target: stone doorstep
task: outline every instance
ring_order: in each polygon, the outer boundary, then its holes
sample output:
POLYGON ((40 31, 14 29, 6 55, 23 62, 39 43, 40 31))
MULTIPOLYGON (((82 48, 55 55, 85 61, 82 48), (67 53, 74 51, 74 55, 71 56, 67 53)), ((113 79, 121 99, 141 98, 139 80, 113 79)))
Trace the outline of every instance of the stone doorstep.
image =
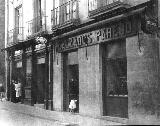
POLYGON ((78 126, 78 124, 75 124, 76 120, 80 120, 81 122, 84 121, 89 121, 89 120, 93 122, 99 121, 103 121, 102 122, 107 124, 107 123, 115 125, 126 125, 123 123, 116 122, 116 120, 112 120, 105 118, 95 118, 84 115, 74 114, 72 114, 68 112, 59 112, 55 111, 47 110, 37 107, 26 105, 18 103, 4 102, 5 103, 10 106, 13 106, 10 108, 9 106, 10 110, 12 107, 12 110, 17 111, 17 112, 26 114, 40 118, 51 120, 54 120, 60 122, 65 124, 63 125, 70 126, 78 126), (16 106, 19 105, 19 107, 16 106), (25 106, 25 110, 24 108, 25 106))

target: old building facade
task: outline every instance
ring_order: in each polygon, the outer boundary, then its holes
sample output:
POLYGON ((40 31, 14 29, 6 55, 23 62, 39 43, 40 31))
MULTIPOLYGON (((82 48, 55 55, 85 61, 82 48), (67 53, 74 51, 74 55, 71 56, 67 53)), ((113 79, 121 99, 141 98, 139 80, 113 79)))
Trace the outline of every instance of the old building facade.
POLYGON ((160 118, 159 115, 160 111, 159 100, 160 93, 159 88, 159 34, 159 1, 157 0, 94 0, 30 0, 26 1, 22 0, 13 0, 15 1, 6 0, 7 4, 7 9, 8 21, 6 22, 7 36, 5 52, 7 52, 6 70, 7 96, 9 101, 11 98, 11 84, 12 80, 19 80, 22 84, 22 95, 23 103, 35 106, 41 106, 46 109, 57 111, 63 111, 68 112, 69 103, 71 99, 77 99, 77 113, 98 118, 111 119, 119 121, 125 121, 130 124, 146 123, 157 124, 160 118))

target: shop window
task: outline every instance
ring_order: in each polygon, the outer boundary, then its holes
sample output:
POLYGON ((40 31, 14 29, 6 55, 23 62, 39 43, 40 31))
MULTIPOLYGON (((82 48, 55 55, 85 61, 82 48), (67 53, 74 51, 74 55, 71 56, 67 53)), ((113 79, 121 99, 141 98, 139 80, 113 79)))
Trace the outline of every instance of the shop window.
POLYGON ((107 52, 105 56, 105 69, 106 67, 105 77, 107 96, 126 96, 128 95, 127 86, 127 64, 125 42, 117 42, 109 44, 108 44, 106 48, 106 52, 107 52))
POLYGON ((107 59, 106 63, 107 67, 106 65, 107 69, 106 67, 107 73, 107 95, 110 96, 126 96, 128 95, 127 88, 127 70, 126 66, 127 66, 126 58, 118 58, 116 59, 107 59))

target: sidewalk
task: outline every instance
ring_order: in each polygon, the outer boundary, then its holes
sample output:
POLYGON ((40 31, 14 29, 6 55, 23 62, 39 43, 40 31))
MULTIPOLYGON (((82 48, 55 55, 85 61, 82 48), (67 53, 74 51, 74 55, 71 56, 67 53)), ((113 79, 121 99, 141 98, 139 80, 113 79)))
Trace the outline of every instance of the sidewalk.
POLYGON ((55 122, 62 124, 60 125, 69 126, 99 126, 116 125, 124 125, 124 124, 106 120, 104 119, 99 119, 77 114, 73 114, 68 112, 59 112, 55 111, 47 110, 44 109, 31 106, 17 103, 13 103, 6 101, 4 102, 0 102, 0 108, 3 108, 4 106, 10 111, 14 111, 16 112, 25 114, 36 117, 43 119, 57 121, 55 122))

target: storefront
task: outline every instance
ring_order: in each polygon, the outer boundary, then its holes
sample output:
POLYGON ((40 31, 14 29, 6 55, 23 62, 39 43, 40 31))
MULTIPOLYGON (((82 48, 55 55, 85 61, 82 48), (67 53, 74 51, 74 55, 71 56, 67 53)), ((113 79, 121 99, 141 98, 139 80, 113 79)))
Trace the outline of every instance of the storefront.
POLYGON ((145 32, 151 28, 142 15, 147 11, 143 7, 133 11, 129 14, 124 16, 114 17, 114 19, 109 20, 109 19, 101 21, 89 26, 86 26, 80 29, 72 31, 70 33, 63 35, 57 39, 53 37, 51 41, 55 43, 56 49, 54 60, 54 74, 58 74, 53 76, 54 80, 53 97, 53 105, 55 110, 68 111, 69 100, 74 99, 78 100, 77 106, 78 106, 77 112, 80 114, 96 117, 112 117, 129 119, 131 123, 140 118, 151 118, 155 117, 158 110, 154 107, 158 105, 156 102, 152 103, 153 106, 149 105, 150 103, 149 96, 153 102, 156 98, 155 95, 159 95, 159 93, 155 94, 150 93, 155 90, 158 83, 157 72, 152 71, 153 66, 157 68, 158 59, 156 57, 160 54, 157 50, 158 46, 158 38, 154 35, 157 33, 145 32), (151 86, 151 81, 154 82, 152 91, 147 88, 146 83, 151 86), (70 93, 70 88, 73 88, 76 93, 70 93), (149 77, 149 83, 145 80, 149 77), (142 89, 139 93, 135 90, 139 90, 142 89), (153 76, 148 73, 153 73, 153 76), (155 114, 148 114, 153 112, 155 114), (144 68, 148 68, 145 71, 144 68), (73 84, 73 87, 69 86, 73 84))
MULTIPOLYGON (((56 46, 57 53, 55 58, 56 60, 56 64, 53 69, 57 70, 58 68, 63 70, 58 73, 62 76, 58 78, 54 78, 55 82, 60 78, 62 86, 60 89, 62 89, 62 102, 59 101, 62 106, 62 110, 68 111, 69 103, 71 99, 77 99, 77 112, 83 114, 99 116, 110 116, 117 117, 128 118, 128 98, 127 75, 127 63, 126 40, 127 37, 136 35, 138 31, 138 26, 139 22, 138 18, 136 19, 139 15, 135 15, 128 17, 124 18, 117 21, 106 23, 103 25, 98 25, 96 30, 94 26, 92 31, 88 31, 82 34, 76 35, 72 37, 67 38, 63 38, 59 40, 56 46), (59 58, 61 63, 57 66, 57 62, 59 58)), ((57 102, 58 98, 53 101, 57 102)), ((56 102, 52 104, 56 106, 56 102)))
MULTIPOLYGON (((63 28, 57 29, 48 38, 46 43, 44 43, 43 49, 38 50, 36 49, 39 45, 33 38, 34 44, 31 41, 24 50, 22 45, 21 48, 23 49, 22 58, 22 62, 17 62, 17 71, 22 71, 22 80, 24 88, 24 100, 30 100, 31 105, 42 105, 47 109, 58 111, 63 111, 68 112, 71 99, 77 100, 77 107, 75 112, 79 114, 99 118, 111 119, 113 121, 118 118, 120 120, 129 120, 131 124, 140 123, 137 121, 143 121, 146 123, 153 122, 160 118, 159 95, 160 97, 159 88, 160 90, 159 81, 159 38, 156 30, 157 24, 151 19, 150 15, 147 15, 150 11, 148 3, 140 5, 122 11, 115 15, 111 13, 110 18, 102 18, 98 21, 96 20, 85 23, 76 27, 72 26, 63 26, 63 28), (64 31, 69 27, 67 33, 64 31)), ((9 74, 12 79, 13 71, 13 60, 11 60, 11 70, 9 74)))
POLYGON ((50 57, 49 56, 48 45, 46 49, 46 43, 44 42, 47 42, 46 38, 42 37, 38 37, 35 39, 28 40, 26 43, 21 43, 14 46, 13 47, 15 48, 7 48, 8 54, 8 65, 9 71, 7 71, 8 85, 8 93, 7 91, 8 100, 11 100, 12 94, 10 89, 12 84, 13 80, 18 81, 21 83, 21 102, 25 104, 33 105, 48 109, 47 108, 49 103, 48 99, 50 91, 48 82, 50 81, 48 80, 49 72, 47 72, 49 68, 49 66, 48 61, 46 65, 46 61, 50 60, 46 58, 50 57))

